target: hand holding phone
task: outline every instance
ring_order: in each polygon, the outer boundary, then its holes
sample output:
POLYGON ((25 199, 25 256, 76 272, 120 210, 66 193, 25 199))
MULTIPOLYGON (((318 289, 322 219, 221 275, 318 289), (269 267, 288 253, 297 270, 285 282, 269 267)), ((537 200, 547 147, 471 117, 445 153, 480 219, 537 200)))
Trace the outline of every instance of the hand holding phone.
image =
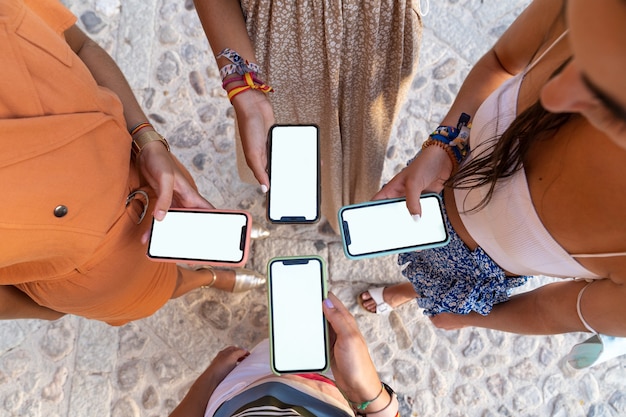
POLYGON ((153 220, 147 255, 150 259, 168 262, 182 262, 233 267, 242 266, 247 262, 251 229, 251 216, 245 211, 221 210, 181 209, 171 209, 162 221, 153 220))
POLYGON ((270 129, 269 138, 269 165, 270 187, 268 194, 267 215, 270 221, 276 223, 312 223, 319 220, 320 183, 319 176, 320 165, 319 156, 319 138, 317 125, 275 125, 270 129))
POLYGON ((326 320, 323 315, 322 302, 326 295, 326 278, 325 265, 322 259, 316 256, 273 258, 268 265, 268 293, 270 326, 271 368, 275 374, 311 372, 321 372, 327 369, 329 364, 328 345, 328 330, 326 320))
POLYGON ((342 207, 338 214, 345 256, 351 259, 357 259, 443 246, 447 244, 449 239, 443 215, 441 198, 436 194, 423 194, 419 200, 422 207, 422 215, 420 220, 416 222, 412 217, 407 208, 405 199, 395 199, 379 200, 342 207))
POLYGON ((331 348, 332 354, 331 367, 337 387, 349 398, 374 398, 375 394, 370 391, 380 386, 380 380, 370 355, 368 347, 355 319, 345 306, 330 290, 327 299, 330 304, 324 303, 323 309, 328 322, 331 333, 334 333, 334 343, 331 348))

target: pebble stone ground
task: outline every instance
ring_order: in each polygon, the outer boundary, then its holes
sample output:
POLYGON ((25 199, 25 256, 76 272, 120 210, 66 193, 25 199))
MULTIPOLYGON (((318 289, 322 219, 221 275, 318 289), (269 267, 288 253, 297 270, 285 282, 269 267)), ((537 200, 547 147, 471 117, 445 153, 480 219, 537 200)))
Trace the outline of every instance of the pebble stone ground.
MULTIPOLYGON (((328 261, 331 287, 356 315, 382 378, 398 390, 404 416, 492 417, 497 416, 626 416, 626 364, 618 358, 589 370, 574 371, 562 359, 573 344, 586 338, 583 334, 529 337, 477 329, 448 332, 436 330, 414 305, 402 307, 384 318, 364 313, 355 302, 355 294, 373 284, 403 280, 392 256, 364 261, 349 261, 344 257, 337 237, 322 224, 308 227, 273 226, 271 239, 255 242, 248 266, 262 272, 269 258, 279 255, 319 254, 328 261)), ((169 303, 151 317, 118 328, 75 317, 66 317, 55 322, 27 320, 0 322, 0 416, 145 417, 167 416, 217 351, 230 343, 251 347, 267 335, 267 307, 263 290, 236 295, 199 289, 169 303)), ((264 224, 263 197, 255 186, 239 183, 234 163, 233 112, 220 86, 219 78, 191 0, 63 0, 79 18, 79 24, 116 59, 153 122, 170 141, 173 150, 190 169, 205 196, 218 207, 247 209, 264 224)), ((483 54, 530 0, 432 0, 430 14, 426 16, 420 71, 413 84, 411 94, 395 126, 385 171, 385 181, 399 170, 446 111, 471 65, 483 54)))

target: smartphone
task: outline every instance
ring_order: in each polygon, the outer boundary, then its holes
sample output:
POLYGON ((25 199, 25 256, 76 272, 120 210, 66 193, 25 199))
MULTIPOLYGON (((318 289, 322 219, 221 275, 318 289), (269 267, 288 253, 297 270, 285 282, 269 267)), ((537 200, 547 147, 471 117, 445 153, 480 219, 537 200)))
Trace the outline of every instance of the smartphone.
POLYGON ((325 263, 319 256, 306 256, 304 257, 284 257, 271 259, 268 264, 268 296, 270 331, 270 362, 272 371, 276 374, 312 372, 323 372, 329 367, 328 342, 328 326, 322 310, 322 302, 327 294, 325 263))
POLYGON ((422 195, 420 199, 422 211, 421 218, 418 222, 414 221, 406 206, 406 199, 394 199, 380 200, 341 207, 338 214, 344 251, 345 255, 351 259, 357 259, 411 251, 443 246, 449 242, 449 236, 445 224, 440 195, 431 193, 422 195))
POLYGON ((221 210, 181 209, 170 209, 162 221, 153 220, 147 255, 151 259, 159 261, 176 262, 182 262, 232 267, 244 266, 248 258, 251 227, 251 215, 244 211, 221 210))
POLYGON ((314 125, 273 125, 269 133, 269 169, 270 187, 268 192, 267 215, 269 221, 275 223, 316 223, 320 217, 320 172, 319 139, 318 127, 314 125))

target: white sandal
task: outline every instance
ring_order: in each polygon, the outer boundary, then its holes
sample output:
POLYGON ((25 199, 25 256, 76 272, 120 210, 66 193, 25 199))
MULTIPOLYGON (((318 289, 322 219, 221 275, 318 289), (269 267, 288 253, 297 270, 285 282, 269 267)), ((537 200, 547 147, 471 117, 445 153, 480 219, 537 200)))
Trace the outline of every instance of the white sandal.
POLYGON ((385 287, 373 287, 361 293, 357 296, 357 300, 360 306, 369 313, 374 313, 365 307, 363 303, 368 300, 363 300, 362 295, 363 293, 368 292, 371 298, 376 304, 376 309, 375 314, 385 314, 389 313, 394 310, 389 304, 384 301, 383 294, 385 287))

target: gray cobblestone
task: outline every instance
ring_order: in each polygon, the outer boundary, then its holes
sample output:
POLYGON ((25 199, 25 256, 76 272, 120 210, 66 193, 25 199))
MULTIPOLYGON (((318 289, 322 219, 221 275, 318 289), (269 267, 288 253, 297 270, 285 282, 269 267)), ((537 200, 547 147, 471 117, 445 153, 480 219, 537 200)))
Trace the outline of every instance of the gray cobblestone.
MULTIPOLYGON (((456 416, 626 416, 626 367, 620 358, 588 370, 574 371, 562 359, 573 344, 583 339, 583 334, 531 337, 477 329, 446 332, 435 329, 414 305, 403 306, 386 318, 368 314, 359 308, 355 295, 372 285, 403 281, 393 256, 354 262, 344 258, 339 240, 324 226, 274 226, 265 224, 265 202, 257 187, 239 182, 236 172, 233 141, 234 129, 233 112, 220 85, 219 76, 191 0, 63 0, 80 19, 79 24, 116 59, 153 122, 172 143, 172 149, 194 176, 202 193, 219 208, 244 208, 273 231, 271 239, 255 242, 248 267, 263 272, 269 258, 280 255, 319 254, 327 260, 331 288, 357 317, 381 374, 399 393, 403 415, 456 416)), ((221 348, 232 343, 250 348, 267 336, 267 304, 262 289, 241 295, 199 289, 169 303, 151 317, 117 328, 71 316, 52 323, 27 320, 0 322, 0 417, 45 416, 153 417, 166 415, 176 406, 192 382, 221 348)), ((529 0, 431 0, 431 13, 426 17, 420 68, 407 101, 395 126, 386 161, 383 182, 400 170, 446 111, 471 66, 517 16, 529 0)))

